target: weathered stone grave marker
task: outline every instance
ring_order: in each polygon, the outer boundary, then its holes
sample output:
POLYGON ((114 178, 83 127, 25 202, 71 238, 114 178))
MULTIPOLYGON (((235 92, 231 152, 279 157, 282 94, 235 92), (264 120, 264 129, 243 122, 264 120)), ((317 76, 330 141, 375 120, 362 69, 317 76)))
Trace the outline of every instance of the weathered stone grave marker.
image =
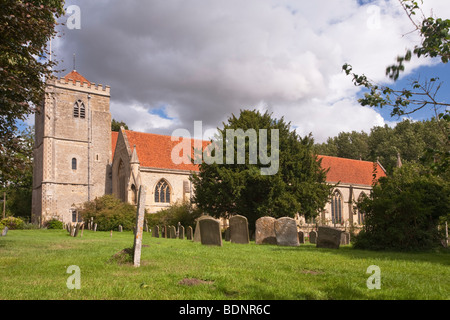
POLYGON ((172 239, 176 239, 176 230, 175 226, 169 226, 169 233, 168 238, 172 239))
POLYGON ((262 217, 257 220, 255 226, 255 243, 258 244, 277 244, 276 236, 274 228, 274 225, 276 220, 275 218, 266 216, 267 217, 262 217))
POLYGON ((196 225, 194 233, 194 237, 193 241, 197 242, 201 242, 201 231, 200 224, 199 222, 204 219, 213 219, 211 216, 207 215, 203 215, 198 218, 197 217, 196 225))
POLYGON ((178 238, 183 240, 185 236, 185 231, 184 226, 180 225, 178 231, 178 238))
POLYGON ((159 238, 159 226, 157 225, 153 227, 152 234, 153 237, 159 238))
POLYGON ((193 240, 193 230, 191 226, 188 226, 186 230, 186 239, 189 240, 193 240))
POLYGON ((235 215, 229 219, 229 224, 230 240, 232 243, 243 244, 248 244, 249 242, 249 238, 248 221, 246 217, 239 215, 235 215))
POLYGON ((9 229, 7 228, 9 227, 5 227, 2 231, 1 237, 2 236, 6 236, 9 229))
POLYGON ((317 231, 314 231, 314 230, 310 232, 309 235, 309 242, 312 244, 316 244, 317 238, 317 231))
POLYGON ((222 239, 220 227, 220 223, 218 220, 211 218, 204 218, 206 219, 199 220, 200 231, 201 235, 201 243, 204 245, 211 245, 222 246, 222 239))
POLYGON ((283 217, 276 220, 274 226, 277 241, 277 245, 284 246, 299 246, 298 234, 297 227, 295 219, 288 217, 283 217))
POLYGON ((133 263, 135 267, 140 267, 141 252, 143 232, 143 224, 145 213, 145 206, 146 192, 145 187, 141 186, 139 188, 138 201, 136 221, 136 232, 134 240, 133 251, 133 263))
POLYGON ((341 244, 342 245, 346 245, 350 244, 350 233, 348 232, 342 232, 341 237, 340 245, 341 244))
POLYGON ((341 235, 342 231, 331 227, 324 226, 320 226, 318 229, 318 236, 316 246, 318 248, 325 248, 338 249, 341 241, 341 235))
POLYGON ((299 243, 302 244, 306 243, 305 242, 304 237, 304 233, 303 231, 299 231, 298 234, 299 243))

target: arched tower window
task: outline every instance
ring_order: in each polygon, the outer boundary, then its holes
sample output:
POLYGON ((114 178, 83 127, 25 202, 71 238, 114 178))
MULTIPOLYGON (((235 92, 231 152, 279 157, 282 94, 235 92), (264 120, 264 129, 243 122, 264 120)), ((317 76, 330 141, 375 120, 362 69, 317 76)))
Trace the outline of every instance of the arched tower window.
POLYGON ((331 203, 332 223, 334 224, 341 223, 342 221, 342 197, 339 191, 337 189, 333 194, 332 196, 331 203))
POLYGON ((170 187, 167 182, 166 180, 162 179, 157 184, 155 188, 155 202, 158 203, 170 203, 170 187))
POLYGON ((73 112, 74 117, 76 118, 80 117, 80 118, 84 119, 86 115, 86 111, 84 103, 80 100, 79 100, 75 102, 73 112))
POLYGON ((77 160, 76 158, 72 158, 72 170, 77 170, 77 160))
POLYGON ((73 116, 76 118, 80 117, 79 116, 80 108, 78 102, 79 101, 75 102, 73 112, 73 116))

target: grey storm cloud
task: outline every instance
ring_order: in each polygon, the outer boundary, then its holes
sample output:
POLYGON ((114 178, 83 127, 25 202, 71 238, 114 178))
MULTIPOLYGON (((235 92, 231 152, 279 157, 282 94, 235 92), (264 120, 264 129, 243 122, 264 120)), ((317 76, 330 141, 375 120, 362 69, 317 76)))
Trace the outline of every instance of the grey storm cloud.
POLYGON ((55 40, 54 49, 57 59, 65 60, 59 68, 65 68, 67 74, 72 68, 72 54, 76 53, 76 69, 90 81, 111 86, 111 109, 113 118, 125 121, 133 130, 169 134, 177 128, 192 129, 194 121, 202 121, 205 129, 218 127, 233 113, 245 108, 253 108, 272 111, 275 117, 285 117, 302 135, 312 132, 317 141, 323 140, 345 130, 368 130, 375 125, 384 125, 384 119, 374 110, 358 106, 355 97, 358 91, 351 83, 351 79, 342 74, 341 67, 347 61, 372 74, 375 79, 384 77, 384 67, 413 42, 411 38, 401 36, 409 31, 407 18, 399 19, 399 8, 391 1, 373 1, 374 14, 356 1, 325 0, 310 2, 301 1, 249 0, 243 1, 231 0, 151 1, 137 0, 115 1, 110 0, 78 1, 67 1, 66 6, 77 5, 80 9, 80 29, 70 29, 66 26, 60 26, 60 37, 55 40))

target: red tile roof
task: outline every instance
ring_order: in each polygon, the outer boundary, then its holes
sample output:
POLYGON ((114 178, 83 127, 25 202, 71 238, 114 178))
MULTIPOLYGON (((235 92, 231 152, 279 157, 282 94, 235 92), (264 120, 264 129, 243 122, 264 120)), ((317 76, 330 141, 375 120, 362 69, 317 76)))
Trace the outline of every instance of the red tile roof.
POLYGON ((326 156, 322 156, 318 155, 319 159, 322 159, 322 167, 326 169, 330 168, 327 174, 327 182, 331 183, 335 183, 339 182, 344 183, 366 185, 372 185, 374 169, 376 167, 376 178, 378 179, 381 177, 386 176, 384 169, 377 163, 366 161, 357 160, 334 157, 326 156))
POLYGON ((72 81, 75 83, 76 81, 80 81, 82 83, 87 82, 89 86, 90 85, 92 84, 84 77, 75 70, 73 70, 65 76, 63 78, 67 81, 72 81))
MULTIPOLYGON (((173 169, 194 171, 198 171, 198 165, 190 164, 174 164, 171 158, 171 151, 180 141, 171 141, 171 136, 137 132, 133 131, 125 130, 131 150, 136 146, 137 153, 141 166, 165 169, 173 169)), ((326 169, 330 168, 327 175, 327 182, 331 183, 335 183, 339 182, 344 183, 364 185, 368 186, 372 185, 374 165, 376 166, 377 179, 386 175, 383 168, 379 164, 371 162, 319 155, 319 159, 322 159, 322 167, 326 169)), ((114 154, 118 136, 118 132, 112 132, 112 153, 114 154)), ((203 148, 211 142, 207 141, 202 141, 203 148)), ((191 146, 194 147, 194 139, 191 139, 191 146)))
MULTIPOLYGON (((162 135, 125 130, 125 131, 131 150, 133 150, 135 145, 138 158, 141 166, 144 167, 193 171, 199 171, 198 166, 191 163, 187 164, 182 163, 180 164, 175 164, 171 158, 172 149, 182 141, 181 139, 178 141, 173 141, 171 136, 162 135)), ((118 134, 113 134, 112 138, 113 142, 113 155, 114 152, 118 134)), ((210 143, 209 141, 201 141, 203 148, 210 143)), ((191 147, 194 148, 194 139, 190 139, 191 147)), ((187 161, 189 159, 186 155, 187 161)))

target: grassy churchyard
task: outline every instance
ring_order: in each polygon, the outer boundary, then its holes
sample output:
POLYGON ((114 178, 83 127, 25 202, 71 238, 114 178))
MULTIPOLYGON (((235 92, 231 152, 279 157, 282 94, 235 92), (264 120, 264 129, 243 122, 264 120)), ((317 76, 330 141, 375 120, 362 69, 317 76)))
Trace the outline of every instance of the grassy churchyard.
POLYGON ((119 259, 111 258, 120 251, 133 245, 133 232, 114 232, 111 238, 109 232, 96 232, 84 230, 83 237, 71 238, 65 230, 12 230, 4 237, 0 237, 0 300, 32 299, 56 300, 85 299, 95 300, 106 299, 197 300, 228 299, 263 300, 332 299, 450 299, 450 255, 448 251, 420 253, 378 252, 354 250, 349 246, 341 246, 338 250, 317 248, 309 242, 298 247, 283 247, 272 245, 242 245, 224 242, 222 247, 205 246, 188 240, 152 238, 150 233, 144 233, 140 268, 135 268, 131 263, 119 263, 119 259), (366 271, 373 264, 380 268, 381 289, 368 289, 367 280, 373 274, 366 271), (79 267, 80 289, 69 289, 67 284, 75 284, 72 277, 74 270, 68 268, 74 265, 79 267))

